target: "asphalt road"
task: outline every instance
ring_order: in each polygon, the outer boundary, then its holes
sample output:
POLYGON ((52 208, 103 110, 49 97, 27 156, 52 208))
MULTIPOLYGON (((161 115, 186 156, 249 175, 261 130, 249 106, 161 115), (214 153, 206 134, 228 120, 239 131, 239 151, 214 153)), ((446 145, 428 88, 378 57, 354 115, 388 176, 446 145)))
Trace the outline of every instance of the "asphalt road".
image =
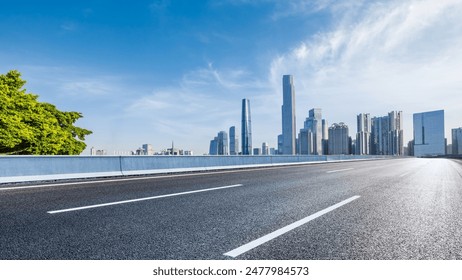
POLYGON ((462 161, 447 159, 407 159, 334 163, 169 176, 147 177, 33 187, 11 189, 8 185, 0 186, 0 259, 262 259, 462 259, 462 161))

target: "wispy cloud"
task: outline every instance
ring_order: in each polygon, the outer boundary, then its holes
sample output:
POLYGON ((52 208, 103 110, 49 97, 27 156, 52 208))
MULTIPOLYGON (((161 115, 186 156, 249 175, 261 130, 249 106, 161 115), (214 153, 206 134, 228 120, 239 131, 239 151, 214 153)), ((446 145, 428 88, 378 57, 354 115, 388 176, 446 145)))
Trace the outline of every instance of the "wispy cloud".
POLYGON ((66 22, 61 24, 60 28, 65 31, 68 32, 76 31, 78 28, 78 24, 74 22, 66 22))

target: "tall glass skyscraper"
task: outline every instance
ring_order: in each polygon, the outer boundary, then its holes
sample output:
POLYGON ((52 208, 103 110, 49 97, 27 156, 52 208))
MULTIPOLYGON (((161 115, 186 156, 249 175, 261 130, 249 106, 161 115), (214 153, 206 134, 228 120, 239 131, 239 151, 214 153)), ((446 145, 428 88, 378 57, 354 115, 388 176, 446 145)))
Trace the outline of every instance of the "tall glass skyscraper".
POLYGON ((445 146, 444 123, 444 110, 440 110, 428 112, 416 113, 413 115, 414 137, 414 155, 418 157, 421 156, 430 156, 445 155, 445 146))
POLYGON ((228 134, 224 131, 220 131, 218 134, 218 141, 217 143, 218 155, 227 155, 229 154, 228 149, 228 134))
POLYGON ((241 141, 242 145, 241 147, 242 155, 251 155, 252 153, 252 141, 251 122, 250 105, 250 101, 247 99, 243 99, 242 102, 242 111, 241 132, 241 141))
POLYGON ((239 153, 238 136, 237 138, 235 126, 231 126, 229 130, 229 138, 230 148, 229 146, 230 155, 238 155, 239 153))
POLYGON ((293 83, 293 75, 283 75, 283 94, 282 117, 282 129, 283 141, 282 154, 293 155, 296 151, 296 133, 295 110, 295 91, 293 83))
POLYGON ((452 134, 452 154, 457 155, 461 155, 462 153, 462 127, 460 128, 455 128, 451 130, 452 134))

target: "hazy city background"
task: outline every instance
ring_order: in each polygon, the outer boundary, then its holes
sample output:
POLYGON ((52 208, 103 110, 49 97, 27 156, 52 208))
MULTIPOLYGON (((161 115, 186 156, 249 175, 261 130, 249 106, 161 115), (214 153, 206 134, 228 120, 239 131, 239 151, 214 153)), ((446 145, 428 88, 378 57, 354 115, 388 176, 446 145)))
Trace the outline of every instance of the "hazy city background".
POLYGON ((402 112, 404 146, 413 138, 413 113, 426 112, 444 109, 445 136, 451 145, 451 129, 462 126, 461 104, 462 100, 462 21, 462 2, 458 1, 283 1, 224 1, 196 2, 186 1, 140 1, 125 3, 79 1, 74 3, 22 2, 1 3, 0 24, 3 31, 0 37, 0 72, 5 73, 11 69, 19 69, 27 82, 26 89, 39 95, 41 101, 55 103, 60 109, 83 112, 84 117, 77 124, 94 131, 87 139, 87 155, 92 148, 125 154, 149 143, 156 152, 176 147, 199 155, 209 153, 210 141, 221 131, 228 131, 232 125, 241 133, 242 98, 250 99, 251 105, 253 147, 260 147, 264 143, 277 149, 277 136, 281 133, 282 75, 293 74, 296 97, 295 110, 297 135, 304 124, 310 109, 320 108, 329 125, 342 122, 348 125, 351 138, 356 138, 357 114, 364 113, 379 117, 393 111, 402 112))

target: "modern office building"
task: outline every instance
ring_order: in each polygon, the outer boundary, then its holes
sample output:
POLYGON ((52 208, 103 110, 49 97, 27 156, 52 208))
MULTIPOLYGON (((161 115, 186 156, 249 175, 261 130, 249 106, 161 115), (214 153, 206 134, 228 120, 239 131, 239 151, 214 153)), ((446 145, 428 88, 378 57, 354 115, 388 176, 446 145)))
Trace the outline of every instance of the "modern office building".
POLYGON ((291 155, 295 154, 296 150, 296 129, 295 106, 295 92, 293 80, 293 75, 283 75, 283 94, 282 117, 282 129, 283 141, 282 154, 291 155))
POLYGON ((269 146, 267 142, 263 142, 262 145, 261 154, 263 155, 267 155, 271 154, 269 152, 269 146))
POLYGON ((335 123, 329 128, 328 133, 329 140, 328 143, 328 153, 331 155, 345 154, 349 154, 350 141, 348 127, 347 125, 341 122, 342 123, 335 123))
POLYGON ((215 137, 214 139, 210 141, 209 151, 209 155, 218 155, 218 137, 215 137))
POLYGON ((371 154, 376 155, 387 155, 389 150, 389 140, 388 136, 389 126, 389 116, 384 116, 382 117, 376 117, 372 118, 371 146, 371 154))
POLYGON ((462 155, 462 127, 458 128, 455 128, 451 130, 452 134, 452 154, 455 155, 462 155))
POLYGON ((238 136, 236 132, 235 126, 231 126, 229 130, 229 154, 232 155, 238 155, 239 153, 239 141, 238 136))
POLYGON ((304 129, 300 130, 299 139, 299 154, 322 155, 323 153, 323 145, 322 147, 323 139, 322 112, 320 108, 316 108, 309 110, 308 118, 304 121, 304 129))
POLYGON ((404 150, 403 127, 403 120, 402 111, 393 111, 388 113, 389 125, 389 155, 400 156, 404 154, 404 150))
POLYGON ((362 113, 358 115, 357 116, 357 129, 355 147, 355 154, 360 155, 368 155, 372 152, 370 150, 371 144, 371 121, 370 114, 368 113, 362 113))
POLYGON ((304 128, 300 130, 298 138, 299 145, 298 153, 304 155, 313 155, 314 153, 314 143, 313 143, 315 138, 313 132, 306 128, 304 128))
POLYGON ((261 148, 253 148, 253 155, 261 155, 262 153, 261 152, 261 148))
POLYGON ((218 134, 218 141, 217 143, 218 155, 229 155, 228 144, 228 136, 227 132, 223 131, 220 131, 218 134))
POLYGON ((323 155, 327 155, 328 153, 328 124, 326 120, 324 119, 322 119, 322 149, 323 149, 322 153, 323 155))
POLYGON ((281 155, 282 154, 283 140, 283 136, 281 133, 279 136, 278 134, 277 141, 278 145, 277 146, 277 154, 281 155))
POLYGON ((241 149, 242 155, 251 155, 252 153, 252 138, 251 121, 250 104, 250 100, 246 99, 242 99, 242 109, 241 130, 241 149))
POLYGON ((371 154, 376 155, 395 155, 400 156, 404 154, 403 124, 402 111, 393 111, 389 112, 387 116, 377 117, 372 118, 371 125, 372 123, 371 136, 371 154))
POLYGON ((414 154, 416 157, 445 155, 445 148, 446 150, 444 131, 444 110, 438 110, 429 112, 415 113, 413 116, 414 140, 414 154))

